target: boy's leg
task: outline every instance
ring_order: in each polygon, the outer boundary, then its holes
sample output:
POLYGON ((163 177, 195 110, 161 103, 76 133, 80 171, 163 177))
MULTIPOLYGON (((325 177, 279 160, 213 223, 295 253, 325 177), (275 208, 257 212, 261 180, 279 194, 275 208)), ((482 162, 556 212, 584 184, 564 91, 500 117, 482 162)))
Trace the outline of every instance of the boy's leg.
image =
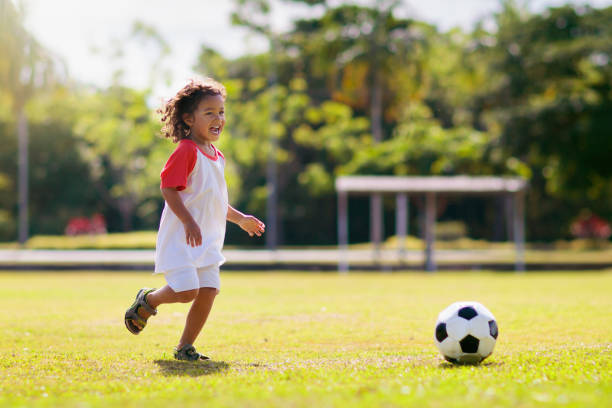
MULTIPOLYGON (((179 302, 186 303, 193 301, 198 295, 198 289, 190 290, 180 292, 176 292, 168 285, 167 285, 149 294, 145 297, 145 300, 150 307, 156 309, 160 304, 177 303, 179 302)), ((146 320, 151 315, 144 308, 138 308, 138 314, 146 320)), ((140 327, 137 321, 135 324, 140 327)))
POLYGON ((187 315, 185 327, 177 348, 180 349, 187 344, 193 344, 201 331, 208 317, 215 298, 218 292, 218 289, 210 287, 201 287, 187 315))
POLYGON ((175 303, 188 303, 192 301, 196 298, 198 293, 198 289, 188 290, 183 291, 179 292, 175 292, 169 285, 165 285, 165 286, 147 295, 146 300, 149 305, 154 309, 158 306, 162 304, 175 303))

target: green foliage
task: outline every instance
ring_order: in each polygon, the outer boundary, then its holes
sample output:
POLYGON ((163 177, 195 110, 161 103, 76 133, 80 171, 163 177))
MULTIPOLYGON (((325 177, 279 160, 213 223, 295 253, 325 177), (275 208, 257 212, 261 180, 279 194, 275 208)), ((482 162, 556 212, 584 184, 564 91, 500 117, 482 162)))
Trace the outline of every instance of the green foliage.
MULTIPOLYGON (((330 101, 317 105, 306 92, 304 81, 296 77, 286 86, 264 87, 266 81, 261 77, 257 77, 238 87, 243 93, 230 94, 227 101, 228 123, 220 144, 230 163, 234 163, 237 173, 230 169, 230 196, 238 206, 256 214, 265 214, 265 188, 257 187, 265 184, 263 177, 272 149, 272 142, 276 145, 274 155, 279 167, 279 187, 282 192, 282 200, 279 206, 281 218, 296 226, 295 230, 287 228, 287 241, 296 243, 331 242, 334 236, 335 210, 328 208, 322 211, 312 211, 319 206, 328 206, 329 199, 334 197, 334 186, 333 179, 336 166, 352 155, 353 151, 360 148, 359 139, 365 139, 367 120, 353 116, 352 110, 346 105, 330 101), (301 229, 300 225, 313 224, 324 220, 325 231, 301 229)), ((229 243, 245 241, 243 234, 236 236, 228 236, 229 243)))
POLYGON ((13 216, 14 209, 16 206, 16 187, 15 183, 16 157, 16 139, 13 135, 13 126, 3 121, 0 124, 0 142, 3 147, 0 151, 0 240, 15 240, 16 222, 13 216))
MULTIPOLYGON (((71 127, 76 114, 75 110, 76 100, 65 88, 58 88, 54 91, 40 94, 28 104, 30 142, 28 151, 30 160, 29 173, 31 234, 63 233, 67 221, 72 217, 80 215, 88 215, 104 209, 96 200, 96 194, 90 182, 88 167, 76 146, 77 141, 71 127)), ((17 140, 14 120, 0 124, 0 167, 0 207, 5 215, 0 222, 0 240, 14 240, 16 227, 15 211, 17 204, 17 140)))
POLYGON ((425 45, 429 27, 410 20, 397 19, 393 12, 398 2, 377 3, 376 7, 368 7, 355 5, 341 5, 337 7, 328 7, 322 17, 314 19, 305 19, 296 21, 294 30, 284 37, 284 47, 289 50, 299 50, 299 61, 304 73, 313 77, 315 83, 324 81, 329 97, 337 101, 346 103, 358 112, 369 116, 373 138, 377 141, 383 140, 383 121, 397 106, 405 101, 401 96, 405 90, 401 85, 406 81, 397 80, 399 74, 405 74, 418 65, 425 45), (402 66, 401 73, 397 71, 398 66, 402 66))
POLYGON ((64 236, 50 235, 36 235, 29 239, 26 245, 27 249, 49 249, 66 250, 89 249, 120 249, 124 250, 133 249, 155 249, 157 235, 157 231, 136 231, 138 232, 117 233, 90 235, 64 236))
POLYGON ((146 103, 147 93, 120 87, 112 87, 104 92, 100 91, 92 94, 84 93, 80 96, 78 118, 75 124, 75 132, 79 139, 79 147, 81 155, 88 163, 94 186, 106 204, 118 212, 121 217, 121 229, 128 232, 132 227, 133 218, 137 215, 146 218, 156 216, 159 193, 159 173, 171 151, 171 143, 163 141, 159 135, 160 126, 157 117, 153 115, 146 103))
POLYGON ((523 163, 531 169, 533 192, 528 212, 533 220, 563 216, 565 224, 556 224, 566 232, 535 225, 534 233, 539 236, 553 237, 567 232, 568 219, 586 207, 607 218, 612 217, 612 167, 606 153, 611 145, 612 119, 608 113, 612 107, 612 67, 610 63, 612 31, 612 8, 597 10, 586 8, 579 10, 569 6, 551 9, 541 15, 524 15, 509 3, 503 13, 497 17, 499 28, 495 43, 476 52, 486 61, 490 73, 498 72, 497 81, 491 81, 483 96, 486 106, 482 113, 496 123, 492 133, 498 140, 497 144, 503 151, 502 156, 523 163), (546 200, 546 210, 539 204, 546 200))
MULTIPOLYGON (((228 160, 226 171, 231 203, 261 217, 265 212, 268 190, 266 172, 271 160, 277 163, 281 244, 330 244, 336 242, 335 177, 341 174, 438 175, 518 175, 529 180, 530 190, 527 199, 528 239, 547 240, 569 237, 569 223, 584 209, 612 220, 612 162, 606 158, 611 146, 612 72, 612 7, 602 8, 563 6, 532 15, 512 1, 503 1, 492 31, 479 24, 471 33, 455 29, 443 33, 425 23, 397 16, 398 1, 380 1, 368 6, 317 0, 283 0, 287 3, 300 3, 304 12, 285 33, 272 32, 270 24, 272 2, 265 0, 236 0, 234 22, 268 39, 271 51, 230 59, 203 44, 195 66, 196 72, 219 79, 227 87, 227 125, 219 143, 228 160)), ((159 173, 173 146, 158 137, 160 122, 147 101, 151 91, 137 91, 121 83, 121 68, 116 72, 114 85, 107 89, 90 89, 78 84, 53 84, 40 88, 34 78, 52 79, 54 66, 46 52, 23 27, 21 9, 10 1, 2 1, 0 88, 0 239, 11 239, 16 229, 16 113, 26 110, 31 132, 31 203, 32 233, 61 233, 69 216, 103 212, 112 231, 156 227, 163 202, 158 194, 159 173), (17 78, 17 72, 36 62, 30 76, 17 78), (76 175, 79 183, 65 183, 76 175)), ((471 238, 497 238, 500 222, 488 205, 467 197, 455 201, 441 219, 463 218, 471 238)), ((129 36, 110 47, 111 55, 124 56, 126 44, 153 45, 157 56, 150 73, 151 87, 165 77, 164 61, 171 49, 155 28, 136 21, 129 36)), ((367 203, 357 198, 351 202, 351 240, 367 240, 367 203)), ((247 243, 243 233, 229 227, 228 243, 247 243)))
POLYGON ((477 131, 472 128, 459 126, 448 129, 443 128, 437 119, 433 118, 430 110, 427 106, 414 103, 406 109, 395 131, 394 137, 379 144, 365 144, 356 152, 352 159, 342 166, 340 172, 344 174, 384 174, 407 175, 450 174, 469 174, 481 171, 487 172, 486 167, 480 162, 489 141, 486 133, 477 131))

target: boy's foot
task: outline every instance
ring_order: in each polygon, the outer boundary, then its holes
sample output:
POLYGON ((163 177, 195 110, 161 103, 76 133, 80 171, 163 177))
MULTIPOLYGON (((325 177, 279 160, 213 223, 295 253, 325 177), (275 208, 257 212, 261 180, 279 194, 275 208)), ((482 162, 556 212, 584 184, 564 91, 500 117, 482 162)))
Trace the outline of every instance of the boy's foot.
POLYGON ((210 358, 197 352, 194 346, 190 344, 185 344, 181 349, 175 348, 174 358, 178 360, 194 361, 205 360, 209 360, 210 358))
POLYGON ((126 312, 124 319, 126 327, 132 334, 138 334, 143 330, 147 323, 148 318, 152 315, 157 315, 157 310, 152 308, 146 301, 146 296, 157 289, 141 288, 137 294, 134 302, 126 312))

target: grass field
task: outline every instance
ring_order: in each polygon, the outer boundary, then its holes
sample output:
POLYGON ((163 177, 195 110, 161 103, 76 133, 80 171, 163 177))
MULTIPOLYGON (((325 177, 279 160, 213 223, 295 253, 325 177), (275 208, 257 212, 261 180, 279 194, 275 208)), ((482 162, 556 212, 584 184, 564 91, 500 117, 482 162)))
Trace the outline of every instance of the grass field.
POLYGON ((223 286, 210 319, 196 346, 214 359, 207 363, 174 362, 171 352, 180 333, 188 305, 165 305, 140 336, 130 335, 123 326, 123 314, 139 287, 163 285, 163 278, 146 273, 0 273, 0 406, 15 407, 219 407, 332 407, 463 407, 486 406, 515 407, 612 407, 612 272, 517 274, 474 273, 402 274, 222 273, 223 286), (433 343, 433 329, 438 312, 455 300, 479 300, 495 314, 501 331, 494 354, 480 366, 454 367, 442 361, 433 343))

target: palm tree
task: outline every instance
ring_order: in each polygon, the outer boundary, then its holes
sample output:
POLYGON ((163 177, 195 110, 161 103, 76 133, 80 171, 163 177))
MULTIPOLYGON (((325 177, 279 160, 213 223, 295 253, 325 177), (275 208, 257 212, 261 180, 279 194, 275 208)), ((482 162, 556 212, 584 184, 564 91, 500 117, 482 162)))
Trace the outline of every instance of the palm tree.
MULTIPOLYGON (((232 24, 245 27, 269 40, 271 68, 268 75, 269 88, 275 88, 278 80, 276 71, 277 55, 277 36, 274 31, 271 22, 271 6, 269 0, 235 0, 235 10, 231 16, 232 24)), ((278 176, 278 165, 276 157, 278 142, 275 136, 269 137, 270 151, 266 168, 267 199, 266 204, 266 219, 267 231, 265 235, 267 249, 275 250, 282 239, 280 231, 280 225, 278 214, 279 189, 278 176)), ((272 98, 270 113, 270 124, 274 123, 278 120, 277 113, 276 99, 272 98)))
POLYGON ((422 37, 411 20, 394 18, 393 12, 401 2, 396 0, 377 0, 374 7, 367 7, 356 5, 342 5, 335 8, 328 8, 322 17, 317 19, 297 21, 294 30, 288 37, 288 46, 297 46, 303 49, 303 54, 310 57, 311 71, 336 79, 330 84, 333 93, 342 93, 340 82, 345 80, 347 76, 354 75, 352 82, 356 88, 353 95, 345 97, 345 102, 357 108, 362 107, 369 111, 372 135, 375 142, 383 141, 384 92, 391 92, 388 79, 395 64, 409 63, 411 52, 422 37), (361 74, 363 81, 357 79, 361 74))
POLYGON ((0 56, 0 91, 7 93, 12 101, 12 109, 17 120, 18 154, 18 206, 19 210, 18 225, 18 241, 23 244, 28 238, 28 142, 29 138, 28 127, 28 122, 25 110, 25 105, 36 89, 47 84, 52 74, 53 63, 51 58, 47 52, 23 26, 24 12, 20 2, 17 6, 12 0, 0 0, 0 56))

